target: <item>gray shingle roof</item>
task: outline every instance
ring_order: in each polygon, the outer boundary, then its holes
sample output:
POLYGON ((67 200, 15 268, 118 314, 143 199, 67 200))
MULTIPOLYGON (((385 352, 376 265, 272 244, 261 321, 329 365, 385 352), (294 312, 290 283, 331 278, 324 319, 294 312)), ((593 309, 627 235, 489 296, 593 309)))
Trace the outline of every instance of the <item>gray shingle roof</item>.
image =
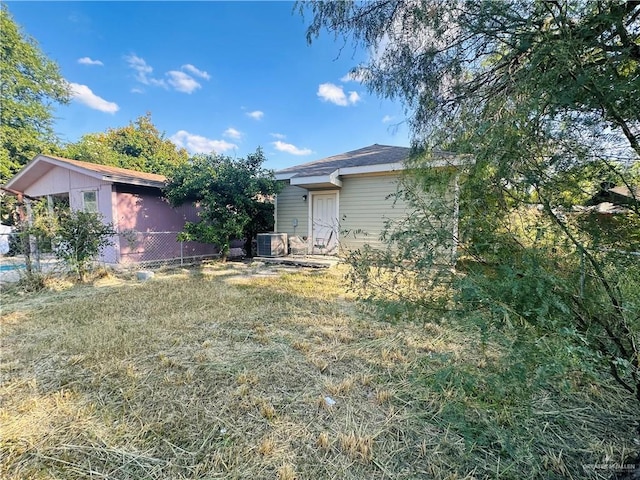
POLYGON ((341 168, 368 166, 401 162, 409 158, 410 148, 375 144, 370 146, 333 156, 314 161, 277 171, 276 174, 290 174, 297 177, 328 175, 341 168))

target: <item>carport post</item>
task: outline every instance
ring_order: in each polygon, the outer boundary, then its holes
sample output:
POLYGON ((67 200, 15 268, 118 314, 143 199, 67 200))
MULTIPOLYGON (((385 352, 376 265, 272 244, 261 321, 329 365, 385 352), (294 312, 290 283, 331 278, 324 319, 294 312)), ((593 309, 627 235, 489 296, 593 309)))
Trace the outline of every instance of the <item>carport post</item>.
MULTIPOLYGON (((25 245, 25 262, 28 273, 31 273, 32 260, 35 260, 36 271, 41 271, 39 250, 36 238, 29 232, 27 234, 27 245, 25 245)), ((28 229, 30 230, 33 225, 33 213, 30 199, 24 197, 24 202, 26 213, 26 220, 28 229)))

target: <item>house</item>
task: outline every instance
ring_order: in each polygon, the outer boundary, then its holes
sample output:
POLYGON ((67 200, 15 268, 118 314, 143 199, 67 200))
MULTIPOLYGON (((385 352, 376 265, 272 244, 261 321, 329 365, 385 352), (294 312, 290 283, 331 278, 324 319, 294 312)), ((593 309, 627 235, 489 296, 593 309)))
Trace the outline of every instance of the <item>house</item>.
POLYGON ((29 197, 46 198, 51 206, 58 204, 67 205, 73 210, 81 210, 100 213, 106 223, 111 223, 119 234, 113 240, 113 245, 102 250, 100 261, 111 264, 116 264, 183 259, 187 257, 213 255, 216 251, 214 247, 193 242, 179 242, 176 237, 187 221, 198 221, 197 211, 193 205, 173 207, 163 198, 162 191, 166 181, 165 176, 40 154, 25 166, 6 184, 6 188, 29 197))
MULTIPOLYGON (((336 254, 340 251, 354 250, 368 244, 374 247, 381 246, 380 236, 384 229, 385 222, 402 218, 407 212, 407 205, 392 195, 397 192, 399 181, 410 153, 410 148, 375 144, 367 147, 277 171, 274 176, 285 185, 275 199, 275 232, 287 233, 289 238, 301 237, 305 241, 307 253, 316 254, 336 254)), ((451 165, 451 159, 440 159, 433 166, 451 165)))
POLYGON ((636 186, 616 186, 610 182, 604 182, 600 184, 600 189, 586 204, 590 211, 594 211, 600 214, 611 214, 624 213, 631 209, 640 207, 640 187, 636 186))

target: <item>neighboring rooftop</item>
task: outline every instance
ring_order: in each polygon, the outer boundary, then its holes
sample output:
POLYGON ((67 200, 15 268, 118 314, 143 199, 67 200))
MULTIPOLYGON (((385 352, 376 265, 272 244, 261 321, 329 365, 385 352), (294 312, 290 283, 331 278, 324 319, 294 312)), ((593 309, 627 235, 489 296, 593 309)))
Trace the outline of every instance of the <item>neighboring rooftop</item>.
POLYGON ((615 186, 612 184, 604 181, 600 186, 600 190, 585 204, 588 206, 593 206, 604 203, 613 204, 611 205, 627 207, 635 205, 640 205, 640 186, 630 185, 632 186, 615 186))
POLYGON ((26 165, 12 178, 7 182, 6 187, 18 191, 24 191, 25 185, 35 178, 40 177, 53 168, 57 166, 71 169, 89 176, 111 182, 156 187, 161 188, 166 184, 166 176, 155 174, 142 172, 116 167, 75 160, 49 155, 38 155, 26 165))
POLYGON ((629 187, 625 186, 618 186, 608 190, 614 194, 636 200, 640 199, 640 186, 633 186, 629 187))
POLYGON ((166 177, 162 175, 137 171, 114 166, 110 166, 75 160, 49 155, 43 155, 43 156, 54 159, 89 170, 109 176, 114 177, 134 179, 142 179, 157 182, 166 182, 166 177))
POLYGON ((411 148, 374 144, 370 146, 314 161, 280 170, 276 173, 277 177, 282 177, 291 178, 295 176, 318 176, 329 175, 337 170, 352 167, 363 167, 388 164, 394 164, 401 163, 409 157, 410 149, 411 148))

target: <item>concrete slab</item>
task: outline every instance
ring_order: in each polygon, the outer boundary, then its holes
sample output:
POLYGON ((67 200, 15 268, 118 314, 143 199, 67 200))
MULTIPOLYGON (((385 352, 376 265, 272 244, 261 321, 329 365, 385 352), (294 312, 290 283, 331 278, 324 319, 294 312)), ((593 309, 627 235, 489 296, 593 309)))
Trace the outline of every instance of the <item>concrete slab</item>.
POLYGON ((336 265, 340 262, 339 258, 334 256, 314 255, 289 255, 282 257, 254 257, 254 261, 263 262, 269 264, 289 265, 316 268, 329 268, 336 265))

